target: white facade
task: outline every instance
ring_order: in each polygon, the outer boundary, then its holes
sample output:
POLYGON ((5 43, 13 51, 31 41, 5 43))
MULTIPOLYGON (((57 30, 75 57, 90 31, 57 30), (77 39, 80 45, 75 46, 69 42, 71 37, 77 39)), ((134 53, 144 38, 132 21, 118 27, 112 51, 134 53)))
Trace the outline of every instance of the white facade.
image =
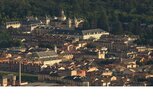
POLYGON ((11 27, 14 28, 20 28, 21 26, 22 25, 18 22, 8 22, 7 24, 6 22, 6 27, 7 29, 11 27))
POLYGON ((103 35, 109 35, 109 33, 107 32, 103 32, 97 33, 99 32, 95 33, 97 32, 93 33, 91 33, 85 34, 83 35, 83 39, 86 39, 95 38, 96 40, 101 39, 99 38, 103 35))
POLYGON ((63 59, 58 59, 54 60, 44 61, 43 64, 46 65, 52 66, 52 65, 60 63, 62 60, 63 59))

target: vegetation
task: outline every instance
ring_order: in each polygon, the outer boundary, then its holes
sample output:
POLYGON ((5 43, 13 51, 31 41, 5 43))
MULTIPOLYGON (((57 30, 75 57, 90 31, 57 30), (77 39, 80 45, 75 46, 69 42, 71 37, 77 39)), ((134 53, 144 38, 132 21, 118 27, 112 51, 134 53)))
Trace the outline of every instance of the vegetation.
POLYGON ((20 20, 26 17, 27 16, 43 16, 47 15, 54 16, 59 16, 60 14, 60 10, 63 9, 66 13, 67 16, 72 17, 76 16, 77 17, 83 17, 86 21, 84 25, 84 28, 101 28, 114 34, 129 34, 140 35, 142 40, 142 41, 137 42, 141 44, 145 42, 146 43, 153 44, 153 40, 149 38, 153 38, 150 32, 152 33, 152 27, 147 26, 153 24, 153 9, 152 4, 153 6, 153 1, 151 0, 1 0, 0 3, 0 19, 1 23, 2 23, 11 19, 12 20, 20 20))
POLYGON ((9 33, 9 32, 2 30, 0 32, 0 48, 5 48, 12 47, 16 47, 21 46, 21 41, 19 40, 13 40, 9 33))

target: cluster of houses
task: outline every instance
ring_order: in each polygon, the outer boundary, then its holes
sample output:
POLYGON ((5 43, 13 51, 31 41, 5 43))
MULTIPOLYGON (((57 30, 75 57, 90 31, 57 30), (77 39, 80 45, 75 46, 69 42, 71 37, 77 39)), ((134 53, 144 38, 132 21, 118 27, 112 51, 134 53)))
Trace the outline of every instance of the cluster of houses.
POLYGON ((18 21, 12 22, 6 22, 6 29, 12 29, 20 30, 23 33, 19 34, 13 33, 12 36, 15 39, 21 39, 23 44, 22 47, 15 47, 11 48, 1 49, 0 53, 0 70, 11 71, 19 71, 19 64, 21 63, 22 72, 26 73, 37 74, 38 76, 38 81, 42 82, 47 81, 52 81, 64 84, 64 85, 79 86, 142 86, 153 85, 152 81, 153 75, 153 47, 145 46, 138 46, 133 42, 138 38, 137 36, 119 35, 113 35, 101 29, 92 29, 84 30, 80 28, 83 24, 84 20, 80 18, 73 18, 73 19, 65 17, 64 11, 62 11, 61 16, 57 17, 45 17, 44 20, 41 20, 36 17, 27 17, 25 21, 19 22, 18 21), (40 44, 45 46, 41 48, 40 44), (47 45, 52 47, 45 47, 47 45))

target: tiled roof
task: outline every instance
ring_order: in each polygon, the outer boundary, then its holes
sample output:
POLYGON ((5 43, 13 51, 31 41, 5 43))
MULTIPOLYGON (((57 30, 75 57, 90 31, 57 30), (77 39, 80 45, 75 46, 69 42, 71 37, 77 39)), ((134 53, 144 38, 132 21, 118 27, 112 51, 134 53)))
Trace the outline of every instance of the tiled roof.
POLYGON ((58 55, 53 51, 47 51, 43 52, 37 52, 38 56, 42 57, 43 56, 56 55, 58 55))
POLYGON ((83 30, 79 30, 65 29, 56 29, 52 31, 51 30, 51 34, 60 34, 73 35, 84 35, 90 33, 101 32, 105 32, 105 31, 101 29, 97 29, 83 30))
POLYGON ((20 24, 20 22, 18 21, 13 21, 11 22, 6 22, 6 25, 11 24, 20 24))
POLYGON ((42 51, 40 52, 35 52, 36 56, 40 57, 39 58, 52 57, 57 57, 57 54, 53 51, 42 51))

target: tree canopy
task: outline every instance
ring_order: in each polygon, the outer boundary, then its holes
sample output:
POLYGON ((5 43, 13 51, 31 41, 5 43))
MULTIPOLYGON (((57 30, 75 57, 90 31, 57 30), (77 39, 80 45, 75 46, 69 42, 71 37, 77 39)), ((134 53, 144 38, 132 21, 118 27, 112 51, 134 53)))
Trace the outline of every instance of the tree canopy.
POLYGON ((53 16, 57 16, 60 14, 60 10, 63 9, 68 17, 81 17, 87 20, 85 23, 84 28, 101 28, 112 33, 117 34, 131 33, 137 35, 148 34, 147 31, 151 29, 147 26, 153 24, 153 0, 0 0, 0 22, 2 23, 9 20, 21 20, 27 16, 43 16, 48 15, 53 16))

